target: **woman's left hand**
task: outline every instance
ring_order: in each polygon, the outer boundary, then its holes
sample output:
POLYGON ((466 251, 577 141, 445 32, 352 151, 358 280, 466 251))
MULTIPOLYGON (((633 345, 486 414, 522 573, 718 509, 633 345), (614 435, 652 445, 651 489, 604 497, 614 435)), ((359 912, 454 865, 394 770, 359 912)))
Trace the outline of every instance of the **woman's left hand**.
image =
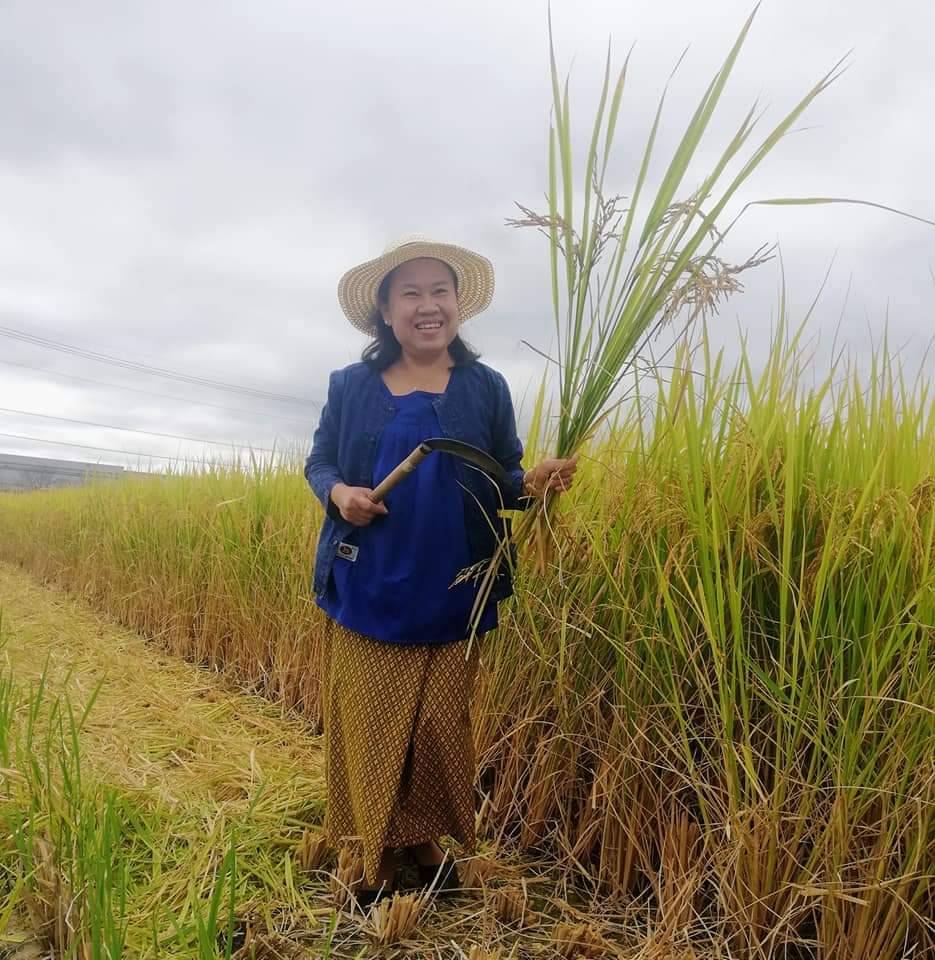
POLYGON ((523 484, 524 490, 527 494, 538 497, 543 496, 547 491, 562 492, 567 491, 572 485, 577 466, 578 454, 568 459, 546 459, 525 473, 523 484))

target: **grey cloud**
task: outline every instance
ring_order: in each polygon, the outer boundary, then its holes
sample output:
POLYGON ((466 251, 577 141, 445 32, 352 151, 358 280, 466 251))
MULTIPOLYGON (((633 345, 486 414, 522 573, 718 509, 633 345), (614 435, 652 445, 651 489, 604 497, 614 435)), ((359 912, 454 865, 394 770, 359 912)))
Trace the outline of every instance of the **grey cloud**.
MULTIPOLYGON (((328 370, 355 358, 363 344, 338 311, 334 290, 339 273, 402 232, 441 232, 485 251, 498 267, 498 294, 489 313, 472 321, 469 336, 521 395, 543 364, 520 340, 549 350, 553 333, 544 244, 535 235, 503 226, 515 199, 539 207, 547 176, 545 152, 550 99, 543 3, 448 2, 314 4, 290 0, 184 3, 18 0, 0 8, 0 302, 0 322, 97 349, 211 377, 316 398, 324 394, 328 370)), ((820 101, 759 173, 733 209, 756 197, 826 193, 861 196, 935 216, 927 195, 933 139, 923 118, 935 113, 928 43, 935 14, 910 0, 892 0, 884 22, 870 0, 850 2, 798 0, 763 6, 726 96, 724 117, 704 143, 693 177, 700 177, 757 94, 771 105, 763 131, 843 52, 856 46, 853 67, 820 101)), ((739 260, 762 242, 781 242, 793 319, 803 315, 835 251, 838 262, 813 324, 831 339, 848 281, 852 282, 846 330, 865 351, 867 325, 879 330, 888 309, 893 339, 925 342, 932 328, 934 232, 870 210, 749 210, 728 243, 727 255, 739 260)), ((658 148, 660 163, 672 150, 700 94, 750 9, 748 0, 707 4, 552 0, 561 70, 572 64, 573 103, 582 122, 592 110, 609 32, 619 59, 636 39, 611 188, 628 192, 659 93, 684 44, 693 43, 672 86, 658 148)), ((66 399, 73 415, 269 445, 275 431, 259 403, 253 419, 72 384, 66 399)), ((734 350, 738 317, 760 352, 777 304, 778 268, 771 264, 759 270, 712 328, 734 350)), ((39 405, 38 381, 0 367, 0 405, 17 392, 39 405)), ((60 359, 60 370, 137 385, 109 368, 60 359)), ((0 340, 0 355, 48 365, 50 356, 0 340)), ((184 387, 187 396, 249 408, 247 399, 184 387)), ((140 437, 138 448, 173 452, 179 445, 140 437)), ((63 426, 53 435, 78 440, 87 434, 63 426)), ((181 386, 151 380, 152 389, 182 393, 181 386)))

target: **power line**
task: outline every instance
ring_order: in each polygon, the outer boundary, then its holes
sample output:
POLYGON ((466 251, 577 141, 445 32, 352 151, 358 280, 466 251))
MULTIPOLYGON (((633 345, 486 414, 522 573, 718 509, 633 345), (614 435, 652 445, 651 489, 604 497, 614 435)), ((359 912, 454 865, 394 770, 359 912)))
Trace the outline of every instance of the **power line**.
POLYGON ((248 444, 237 444, 230 441, 211 440, 167 433, 125 427, 77 419, 48 415, 10 408, 0 407, 0 413, 23 415, 74 424, 117 430, 127 432, 143 434, 163 438, 173 439, 231 447, 247 448, 263 452, 276 453, 274 449, 259 447, 252 447, 248 444))
POLYGON ((0 335, 41 347, 132 370, 220 390, 281 402, 292 402, 315 407, 321 405, 307 398, 275 393, 204 378, 92 351, 11 328, 0 326, 0 335))
POLYGON ((93 384, 119 390, 128 391, 144 395, 174 400, 190 404, 204 406, 254 417, 274 419, 307 427, 309 426, 307 421, 259 411, 252 411, 240 408, 234 408, 201 400, 161 393, 76 375, 54 370, 39 366, 31 365, 5 359, 0 359, 3 364, 42 372, 50 375, 93 384))
POLYGON ((173 462, 181 462, 202 465, 213 465, 214 462, 208 460, 155 454, 136 451, 131 451, 66 441, 47 439, 11 433, 0 433, 0 437, 48 444, 58 446, 66 446, 113 453, 118 453, 128 457, 133 456, 145 459, 158 459, 173 462))

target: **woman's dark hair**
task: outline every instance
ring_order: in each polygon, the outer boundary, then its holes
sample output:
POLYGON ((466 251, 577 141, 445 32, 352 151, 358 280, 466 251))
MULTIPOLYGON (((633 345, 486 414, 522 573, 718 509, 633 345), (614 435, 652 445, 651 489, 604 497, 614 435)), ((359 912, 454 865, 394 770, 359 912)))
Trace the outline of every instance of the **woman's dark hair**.
MULTIPOLYGON (((375 333, 374 339, 363 351, 361 359, 377 372, 385 370, 398 360, 402 352, 402 348, 391 327, 384 322, 379 306, 388 302, 390 284, 395 268, 384 277, 378 289, 377 305, 370 314, 369 322, 375 333)), ((457 334, 448 348, 455 366, 465 366, 479 359, 479 354, 457 334)), ((458 287, 457 276, 449 265, 445 264, 451 274, 456 294, 458 287)))

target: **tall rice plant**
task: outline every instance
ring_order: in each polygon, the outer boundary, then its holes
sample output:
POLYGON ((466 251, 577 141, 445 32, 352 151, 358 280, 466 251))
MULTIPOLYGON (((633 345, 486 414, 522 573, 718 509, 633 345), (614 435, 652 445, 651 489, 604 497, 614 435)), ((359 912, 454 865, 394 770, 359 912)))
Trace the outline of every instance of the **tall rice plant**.
POLYGON ((934 702, 935 580, 935 410, 929 383, 908 384, 893 361, 875 354, 871 381, 837 365, 814 388, 807 387, 807 359, 797 350, 801 329, 785 343, 780 330, 762 374, 754 375, 747 353, 733 370, 703 344, 697 356, 681 344, 671 377, 644 377, 637 403, 627 405, 612 433, 593 446, 568 510, 555 518, 563 545, 561 572, 524 565, 497 641, 485 645, 476 737, 485 789, 485 826, 529 849, 552 849, 606 894, 645 898, 659 936, 675 941, 713 931, 732 956, 872 960, 924 955, 935 941, 932 859, 935 848, 934 702))
MULTIPOLYGON (((641 157, 631 196, 608 195, 606 184, 627 82, 629 55, 615 76, 608 49, 598 106, 591 128, 581 176, 576 176, 569 84, 559 78, 550 16, 549 25, 553 117, 549 137, 548 210, 540 213, 520 205, 521 217, 506 221, 513 226, 538 228, 548 239, 556 353, 548 358, 557 376, 558 410, 554 421, 554 456, 567 459, 580 451, 627 395, 622 389, 644 349, 666 325, 683 318, 687 329, 716 310, 729 295, 742 288, 738 275, 768 259, 771 252, 761 246, 743 264, 731 265, 718 255, 725 238, 736 219, 723 230, 718 225, 730 201, 805 111, 842 74, 844 59, 837 62, 753 148, 749 145, 763 115, 754 102, 706 175, 686 193, 685 182, 755 18, 757 4, 695 109, 653 195, 647 186, 668 89, 661 96, 641 157)), ((555 495, 550 493, 524 514, 515 531, 518 541, 532 541, 541 568, 548 560, 555 495)), ((474 614, 481 610, 499 564, 509 555, 504 543, 483 576, 474 614)), ((859 203, 863 201, 813 197, 756 201, 771 204, 859 203)))

